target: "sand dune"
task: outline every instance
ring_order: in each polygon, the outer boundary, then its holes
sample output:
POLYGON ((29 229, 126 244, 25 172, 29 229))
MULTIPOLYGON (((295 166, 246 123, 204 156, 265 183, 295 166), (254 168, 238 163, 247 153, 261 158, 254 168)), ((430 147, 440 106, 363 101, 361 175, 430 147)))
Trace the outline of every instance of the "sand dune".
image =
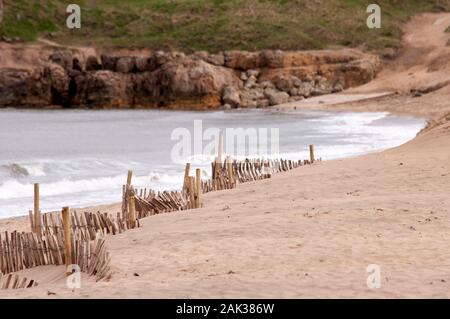
MULTIPOLYGON (((276 175, 272 179, 240 185, 234 190, 210 193, 205 198, 205 207, 201 209, 155 216, 142 220, 142 228, 107 238, 107 244, 112 257, 113 274, 110 281, 97 283, 83 276, 82 289, 74 291, 65 288, 63 279, 58 275, 62 270, 56 267, 27 270, 42 281, 39 287, 18 291, 0 291, 0 297, 27 297, 188 298, 255 298, 358 297, 450 297, 450 122, 444 119, 450 114, 449 87, 416 98, 406 94, 365 101, 323 106, 328 108, 373 111, 382 110, 425 117, 434 124, 412 141, 402 146, 380 153, 355 158, 325 162, 276 175), (366 285, 368 264, 379 264, 381 272, 381 289, 369 289, 366 285)), ((407 28, 405 52, 375 81, 359 92, 394 89, 405 92, 415 86, 443 80, 450 74, 442 71, 424 71, 430 61, 446 54, 444 29, 450 22, 450 14, 427 14, 413 20, 407 28), (412 71, 416 81, 404 82, 412 71), (425 37, 423 32, 436 32, 440 34, 425 37), (411 52, 416 46, 424 51, 411 52)), ((27 227, 27 218, 0 221, 0 229, 27 227)), ((104 208, 115 212, 117 207, 104 208)))

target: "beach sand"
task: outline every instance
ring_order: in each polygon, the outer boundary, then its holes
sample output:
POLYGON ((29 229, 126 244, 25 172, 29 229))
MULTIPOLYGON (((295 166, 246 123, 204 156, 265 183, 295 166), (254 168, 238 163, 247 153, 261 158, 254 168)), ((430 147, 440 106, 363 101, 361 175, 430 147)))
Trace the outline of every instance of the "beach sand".
MULTIPOLYGON (((380 153, 342 160, 327 161, 276 175, 271 179, 239 185, 233 190, 210 193, 203 197, 205 208, 154 216, 142 220, 142 227, 106 239, 113 272, 110 281, 96 283, 93 279, 83 275, 82 288, 74 291, 66 288, 62 267, 47 266, 21 271, 40 282, 40 286, 31 289, 0 291, 0 298, 34 297, 41 298, 264 298, 371 298, 389 298, 450 297, 450 87, 415 98, 405 93, 410 89, 401 78, 393 79, 388 76, 415 74, 420 79, 427 63, 450 51, 444 44, 448 39, 441 35, 450 22, 450 14, 428 14, 414 19, 408 26, 405 36, 406 48, 413 50, 409 41, 416 38, 423 47, 423 55, 416 53, 416 63, 398 73, 384 70, 377 81, 355 93, 367 93, 375 88, 380 92, 397 91, 401 94, 360 101, 322 105, 323 108, 362 111, 385 111, 423 117, 430 121, 429 127, 407 144, 380 153), (377 264, 381 271, 381 288, 369 290, 367 266, 377 264), (422 33, 431 31, 440 33, 425 41, 422 33), (390 86, 398 82, 398 87, 390 86)), ((29 230, 28 217, 0 220, 0 230, 29 230)), ((115 212, 121 209, 117 204, 104 207, 89 209, 115 212)), ((410 87, 430 83, 428 71, 424 80, 417 79, 410 87)), ((398 59, 398 65, 410 58, 410 51, 405 50, 398 59)), ((440 69, 435 75, 435 82, 446 80, 440 69)))

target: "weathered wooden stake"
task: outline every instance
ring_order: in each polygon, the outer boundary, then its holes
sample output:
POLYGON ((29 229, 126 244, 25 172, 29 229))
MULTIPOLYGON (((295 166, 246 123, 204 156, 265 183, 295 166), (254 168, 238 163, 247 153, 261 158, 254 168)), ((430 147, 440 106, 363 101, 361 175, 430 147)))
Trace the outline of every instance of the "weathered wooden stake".
POLYGON ((127 186, 130 186, 131 185, 133 172, 130 170, 128 171, 127 180, 127 186))
POLYGON ((184 179, 183 187, 184 191, 188 186, 188 179, 190 172, 190 163, 186 163, 184 179))
POLYGON ((72 264, 72 260, 71 231, 72 231, 71 224, 70 211, 69 207, 63 207, 62 212, 63 223, 64 231, 65 256, 66 268, 66 275, 68 276, 72 274, 72 272, 68 270, 70 265, 72 264))
POLYGON ((29 210, 29 216, 30 222, 31 232, 34 232, 35 230, 33 219, 33 211, 31 210, 29 210))
POLYGON ((37 235, 40 231, 40 216, 39 193, 39 185, 40 184, 36 183, 34 185, 34 231, 37 235))
POLYGON ((223 157, 223 147, 224 139, 223 130, 220 130, 219 137, 218 154, 218 158, 220 162, 221 163, 222 163, 223 157))
POLYGON ((227 159, 227 169, 229 182, 232 184, 229 186, 233 187, 234 185, 234 174, 232 164, 232 160, 230 156, 228 156, 227 159))
POLYGON ((220 177, 222 173, 223 153, 223 132, 221 129, 219 133, 219 138, 217 146, 217 157, 216 155, 214 166, 212 179, 216 179, 220 177))
POLYGON ((200 169, 196 169, 196 208, 200 208, 201 206, 201 171, 200 169))
POLYGON ((314 151, 314 146, 312 143, 310 146, 310 162, 313 163, 315 162, 314 151))
POLYGON ((129 208, 130 228, 135 228, 136 226, 136 214, 135 197, 133 192, 131 195, 130 193, 129 204, 129 208))
POLYGON ((195 198, 195 184, 194 177, 190 176, 189 179, 189 191, 191 204, 193 207, 193 209, 196 205, 195 198))

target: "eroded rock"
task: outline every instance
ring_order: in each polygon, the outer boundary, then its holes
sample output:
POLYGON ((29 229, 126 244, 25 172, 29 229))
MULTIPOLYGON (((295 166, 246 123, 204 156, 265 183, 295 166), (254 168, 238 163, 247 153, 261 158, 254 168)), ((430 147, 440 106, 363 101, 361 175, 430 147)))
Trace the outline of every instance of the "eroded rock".
POLYGON ((235 107, 239 106, 241 102, 241 100, 239 92, 237 88, 232 86, 226 86, 224 89, 222 99, 225 104, 228 104, 235 107))
POLYGON ((31 70, 33 71, 22 69, 0 69, 0 107, 45 107, 51 105, 51 85, 49 75, 41 69, 31 70))
POLYGON ((366 83, 374 78, 381 68, 380 60, 375 56, 355 50, 286 52, 269 50, 260 52, 230 51, 224 53, 212 54, 205 52, 197 52, 189 56, 179 52, 140 52, 135 56, 124 51, 115 51, 98 55, 91 53, 87 57, 79 52, 58 49, 48 55, 48 61, 39 61, 34 69, 0 69, 0 106, 25 106, 38 107, 54 104, 69 107, 121 108, 138 107, 164 107, 186 109, 216 109, 225 107, 264 107, 324 94, 339 92, 349 87, 366 83))
POLYGON ((85 67, 86 71, 96 71, 101 69, 102 67, 102 66, 98 61, 97 57, 93 56, 89 56, 86 61, 86 65, 85 67))
POLYGON ((74 59, 72 52, 68 50, 60 50, 53 53, 49 56, 49 60, 54 63, 58 64, 66 70, 71 70, 73 66, 73 57, 74 59))

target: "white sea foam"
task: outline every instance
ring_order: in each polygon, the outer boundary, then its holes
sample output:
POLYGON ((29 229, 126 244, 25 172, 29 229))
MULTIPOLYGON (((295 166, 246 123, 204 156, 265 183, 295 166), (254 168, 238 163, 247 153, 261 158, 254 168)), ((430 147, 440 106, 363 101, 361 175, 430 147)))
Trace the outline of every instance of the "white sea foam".
MULTIPOLYGON (((108 191, 109 190, 115 191, 121 188, 124 183, 124 175, 117 176, 75 180, 63 179, 58 181, 40 184, 40 195, 44 197, 48 196, 67 195, 65 194, 75 195, 79 193, 94 192, 100 190, 108 191)), ((156 189, 163 189, 166 187, 175 187, 179 185, 180 181, 180 174, 172 174, 152 173, 147 176, 138 176, 133 178, 133 184, 135 187, 146 186, 156 189)), ((8 180, 0 185, 0 199, 10 199, 32 197, 34 192, 32 183, 22 183, 16 180, 8 180)))

